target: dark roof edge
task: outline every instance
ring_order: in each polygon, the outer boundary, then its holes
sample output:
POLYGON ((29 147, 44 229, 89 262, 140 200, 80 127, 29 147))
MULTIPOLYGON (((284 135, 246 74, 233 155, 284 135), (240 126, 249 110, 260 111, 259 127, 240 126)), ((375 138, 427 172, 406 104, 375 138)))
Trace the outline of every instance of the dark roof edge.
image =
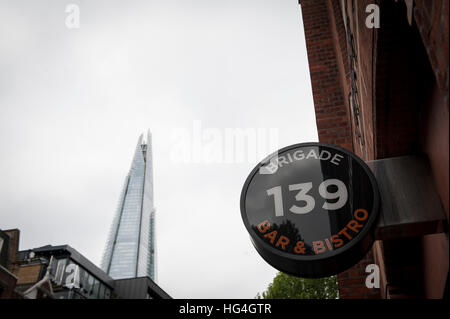
POLYGON ((157 284, 149 277, 147 276, 141 276, 143 277, 127 278, 119 279, 115 280, 115 282, 119 281, 123 281, 138 280, 146 279, 149 284, 150 287, 160 298, 165 299, 174 299, 168 294, 157 284))
POLYGON ((41 247, 30 249, 19 251, 22 252, 26 252, 30 251, 37 252, 50 252, 58 250, 64 250, 70 253, 70 258, 72 259, 83 267, 93 275, 106 284, 112 288, 114 288, 114 279, 112 278, 97 266, 85 257, 75 249, 68 245, 59 245, 57 246, 47 245, 41 247))

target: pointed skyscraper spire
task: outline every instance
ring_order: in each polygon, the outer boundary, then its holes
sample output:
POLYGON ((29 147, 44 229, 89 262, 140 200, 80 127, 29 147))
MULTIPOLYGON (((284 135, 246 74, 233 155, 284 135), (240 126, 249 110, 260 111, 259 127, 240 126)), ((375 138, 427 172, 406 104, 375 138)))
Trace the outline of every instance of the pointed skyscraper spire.
POLYGON ((143 134, 139 137, 130 170, 126 178, 119 200, 115 217, 113 221, 102 261, 102 269, 114 279, 130 278, 147 276, 155 281, 155 237, 153 197, 153 171, 151 134, 149 130, 145 139, 143 134))

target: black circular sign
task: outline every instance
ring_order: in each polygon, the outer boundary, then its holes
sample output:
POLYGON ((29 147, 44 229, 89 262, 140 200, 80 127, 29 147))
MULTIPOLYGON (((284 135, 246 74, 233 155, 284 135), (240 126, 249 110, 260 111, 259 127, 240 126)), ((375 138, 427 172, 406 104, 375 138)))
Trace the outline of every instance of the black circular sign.
POLYGON ((271 155, 257 165, 246 180, 241 195, 241 215, 257 251, 269 264, 281 271, 293 275, 312 278, 330 276, 346 270, 364 257, 374 240, 374 228, 379 209, 379 193, 375 178, 365 163, 354 154, 342 148, 321 143, 305 143, 286 147, 271 155))

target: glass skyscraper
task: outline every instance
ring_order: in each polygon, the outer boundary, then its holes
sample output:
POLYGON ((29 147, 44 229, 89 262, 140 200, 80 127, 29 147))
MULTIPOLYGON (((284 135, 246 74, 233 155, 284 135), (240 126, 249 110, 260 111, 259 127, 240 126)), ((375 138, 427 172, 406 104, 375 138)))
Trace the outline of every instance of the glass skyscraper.
POLYGON ((155 213, 153 202, 153 178, 151 134, 149 130, 145 140, 143 134, 139 137, 130 170, 126 178, 119 200, 115 216, 111 228, 102 261, 101 268, 114 279, 133 278, 147 276, 156 282, 155 255, 155 229, 154 225, 155 213))

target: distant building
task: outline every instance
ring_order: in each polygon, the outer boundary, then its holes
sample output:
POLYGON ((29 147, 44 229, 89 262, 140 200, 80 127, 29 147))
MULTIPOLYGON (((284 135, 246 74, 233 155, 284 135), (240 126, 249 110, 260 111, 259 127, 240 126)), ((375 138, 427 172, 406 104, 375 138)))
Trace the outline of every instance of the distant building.
POLYGON ((396 165, 397 169, 376 177, 380 184, 390 186, 390 192, 382 193, 382 210, 393 212, 389 217, 402 220, 380 234, 371 251, 356 265, 338 275, 340 298, 448 298, 449 251, 448 230, 449 203, 449 0, 299 0, 301 6, 319 139, 320 142, 339 145, 355 153, 368 163, 383 163, 391 165, 395 163, 408 163, 412 165, 396 165), (380 287, 375 289, 365 286, 366 266, 376 263, 380 270, 380 287), (403 211, 400 202, 412 209, 403 211), (421 180, 431 181, 425 187, 421 180))
POLYGON ((145 141, 143 134, 139 137, 130 170, 126 178, 119 200, 115 217, 112 224, 101 265, 102 269, 110 276, 115 279, 121 279, 141 277, 149 277, 156 281, 156 274, 155 229, 154 225, 155 219, 155 212, 153 202, 153 186, 152 153, 151 135, 149 131, 145 141))
POLYGON ((49 245, 27 250, 17 251, 20 231, 16 230, 0 231, 0 256, 3 263, 0 267, 0 298, 5 299, 17 298, 30 299, 44 299, 48 298, 55 299, 167 299, 172 298, 166 293, 154 282, 148 277, 144 277, 129 279, 114 280, 77 251, 68 245, 53 246, 49 245), (9 260, 6 265, 4 260, 9 260))
POLYGON ((114 297, 114 280, 74 249, 68 245, 56 246, 47 245, 42 247, 19 252, 16 263, 18 267, 16 272, 18 278, 17 289, 23 293, 26 297, 34 299, 39 297, 50 296, 56 299, 109 299, 114 297), (35 286, 36 289, 29 289, 35 286))

